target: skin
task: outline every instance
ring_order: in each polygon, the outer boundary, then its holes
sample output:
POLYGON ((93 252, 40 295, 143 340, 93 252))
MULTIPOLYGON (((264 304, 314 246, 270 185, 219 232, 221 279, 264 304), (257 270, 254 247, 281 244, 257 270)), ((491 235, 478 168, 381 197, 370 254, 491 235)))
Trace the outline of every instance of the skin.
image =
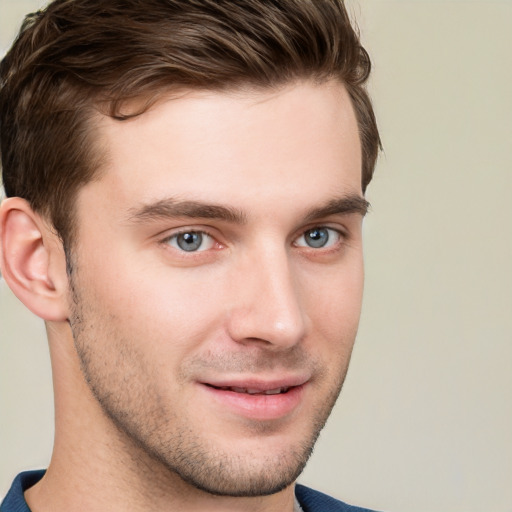
POLYGON ((318 85, 303 81, 273 91, 191 92, 163 101, 138 118, 122 122, 103 117, 98 119, 97 135, 109 153, 101 178, 82 187, 77 198, 77 232, 70 260, 72 272, 68 276, 62 246, 47 224, 17 197, 6 201, 2 207, 3 272, 14 291, 33 311, 46 319, 53 367, 56 408, 56 437, 53 457, 45 478, 25 494, 33 512, 52 510, 238 510, 293 511, 293 485, 342 387, 357 329, 363 288, 361 158, 356 118, 344 87, 335 81, 318 85), (291 405, 282 396, 255 397, 211 387, 238 384, 242 387, 276 387, 294 382, 291 405), (204 240, 196 251, 183 251, 184 233, 200 233, 204 240), (315 228, 330 239, 324 246, 311 247, 315 228))

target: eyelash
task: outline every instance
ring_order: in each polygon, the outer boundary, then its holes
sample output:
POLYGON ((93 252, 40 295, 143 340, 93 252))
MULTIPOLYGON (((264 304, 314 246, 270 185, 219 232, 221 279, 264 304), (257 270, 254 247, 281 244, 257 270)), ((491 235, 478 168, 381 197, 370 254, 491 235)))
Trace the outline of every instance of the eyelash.
MULTIPOLYGON (((206 230, 202 229, 183 229, 164 238, 161 243, 171 247, 178 252, 189 257, 203 253, 213 249, 222 249, 223 245, 210 233, 206 230), (178 236, 187 235, 199 235, 201 238, 200 245, 204 244, 205 238, 210 241, 205 249, 197 250, 193 248, 193 238, 191 241, 192 250, 188 251, 179 245, 178 236)), ((311 252, 335 252, 343 242, 347 240, 348 236, 346 232, 339 229, 323 225, 319 225, 306 228, 300 235, 294 239, 293 246, 303 248, 311 252), (299 243, 300 239, 316 231, 318 232, 323 231, 327 231, 327 239, 324 245, 316 247, 303 243, 299 243), (332 234, 335 234, 336 238, 331 244, 332 234)))
POLYGON ((333 228, 328 226, 321 226, 315 226, 311 228, 306 229, 299 237, 295 239, 294 245, 298 247, 303 247, 309 249, 313 251, 322 250, 335 250, 337 246, 339 246, 341 241, 345 240, 347 238, 345 234, 338 229, 333 228), (322 231, 327 232, 327 237, 325 241, 325 245, 317 246, 299 243, 299 240, 309 235, 307 234, 312 234, 321 232, 322 231), (331 242, 332 234, 334 234, 336 238, 333 242, 332 240, 331 242))
POLYGON ((215 237, 206 231, 199 229, 185 229, 180 231, 169 236, 162 240, 162 243, 171 246, 179 252, 192 254, 204 252, 213 248, 217 243, 218 247, 216 248, 221 248, 223 245, 216 241, 215 237), (194 250, 188 251, 179 246, 178 238, 183 235, 199 235, 201 238, 201 244, 203 243, 205 236, 210 242, 210 246, 205 249, 199 250, 194 250), (175 245, 171 242, 175 241, 177 243, 175 245))

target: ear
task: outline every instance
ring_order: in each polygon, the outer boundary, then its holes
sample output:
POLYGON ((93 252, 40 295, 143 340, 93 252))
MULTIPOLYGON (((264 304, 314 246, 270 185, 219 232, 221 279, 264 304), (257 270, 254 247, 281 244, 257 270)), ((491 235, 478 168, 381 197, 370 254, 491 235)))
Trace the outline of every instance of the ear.
POLYGON ((65 321, 68 317, 68 304, 67 300, 68 284, 65 256, 61 241, 42 218, 32 210, 27 201, 18 197, 4 199, 0 207, 0 269, 8 285, 21 302, 36 315, 48 321, 65 321))

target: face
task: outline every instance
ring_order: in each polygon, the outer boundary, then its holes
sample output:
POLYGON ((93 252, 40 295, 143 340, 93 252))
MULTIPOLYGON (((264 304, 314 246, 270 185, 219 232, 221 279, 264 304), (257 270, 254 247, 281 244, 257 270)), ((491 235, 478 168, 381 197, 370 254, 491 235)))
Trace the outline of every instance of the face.
POLYGON ((162 102, 144 115, 124 122, 102 118, 98 131, 110 155, 103 176, 81 189, 77 203, 78 233, 72 256, 72 317, 70 321, 84 376, 105 413, 135 447, 194 487, 220 495, 249 496, 275 493, 293 482, 301 471, 342 387, 358 324, 363 282, 361 224, 366 204, 361 193, 361 163, 357 124, 346 90, 338 83, 317 84, 299 83, 276 91, 233 93, 193 92, 162 102))

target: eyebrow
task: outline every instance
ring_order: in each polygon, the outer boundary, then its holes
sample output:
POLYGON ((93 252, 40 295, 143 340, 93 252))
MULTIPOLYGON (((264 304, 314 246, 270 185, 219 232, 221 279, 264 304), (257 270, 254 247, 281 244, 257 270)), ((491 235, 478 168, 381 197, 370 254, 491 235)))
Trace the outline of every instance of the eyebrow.
MULTIPOLYGON (((222 220, 230 223, 243 225, 247 223, 247 215, 241 210, 233 207, 190 200, 182 201, 172 198, 166 198, 150 204, 145 204, 138 208, 129 209, 128 221, 135 224, 174 218, 196 218, 222 220)), ((354 194, 330 200, 324 205, 309 210, 305 216, 305 223, 327 216, 343 214, 359 214, 363 216, 367 213, 370 203, 360 196, 354 194)))
POLYGON ((171 218, 199 218, 221 220, 236 224, 245 224, 247 220, 245 213, 236 208, 214 204, 210 204, 194 200, 181 201, 171 198, 166 198, 153 203, 144 205, 136 209, 130 209, 128 219, 131 223, 141 223, 151 221, 163 220, 171 218))
POLYGON ((308 222, 333 215, 341 215, 358 214, 364 217, 370 208, 370 203, 365 199, 359 195, 354 194, 339 198, 335 198, 329 201, 325 205, 309 210, 306 214, 305 221, 308 222))

